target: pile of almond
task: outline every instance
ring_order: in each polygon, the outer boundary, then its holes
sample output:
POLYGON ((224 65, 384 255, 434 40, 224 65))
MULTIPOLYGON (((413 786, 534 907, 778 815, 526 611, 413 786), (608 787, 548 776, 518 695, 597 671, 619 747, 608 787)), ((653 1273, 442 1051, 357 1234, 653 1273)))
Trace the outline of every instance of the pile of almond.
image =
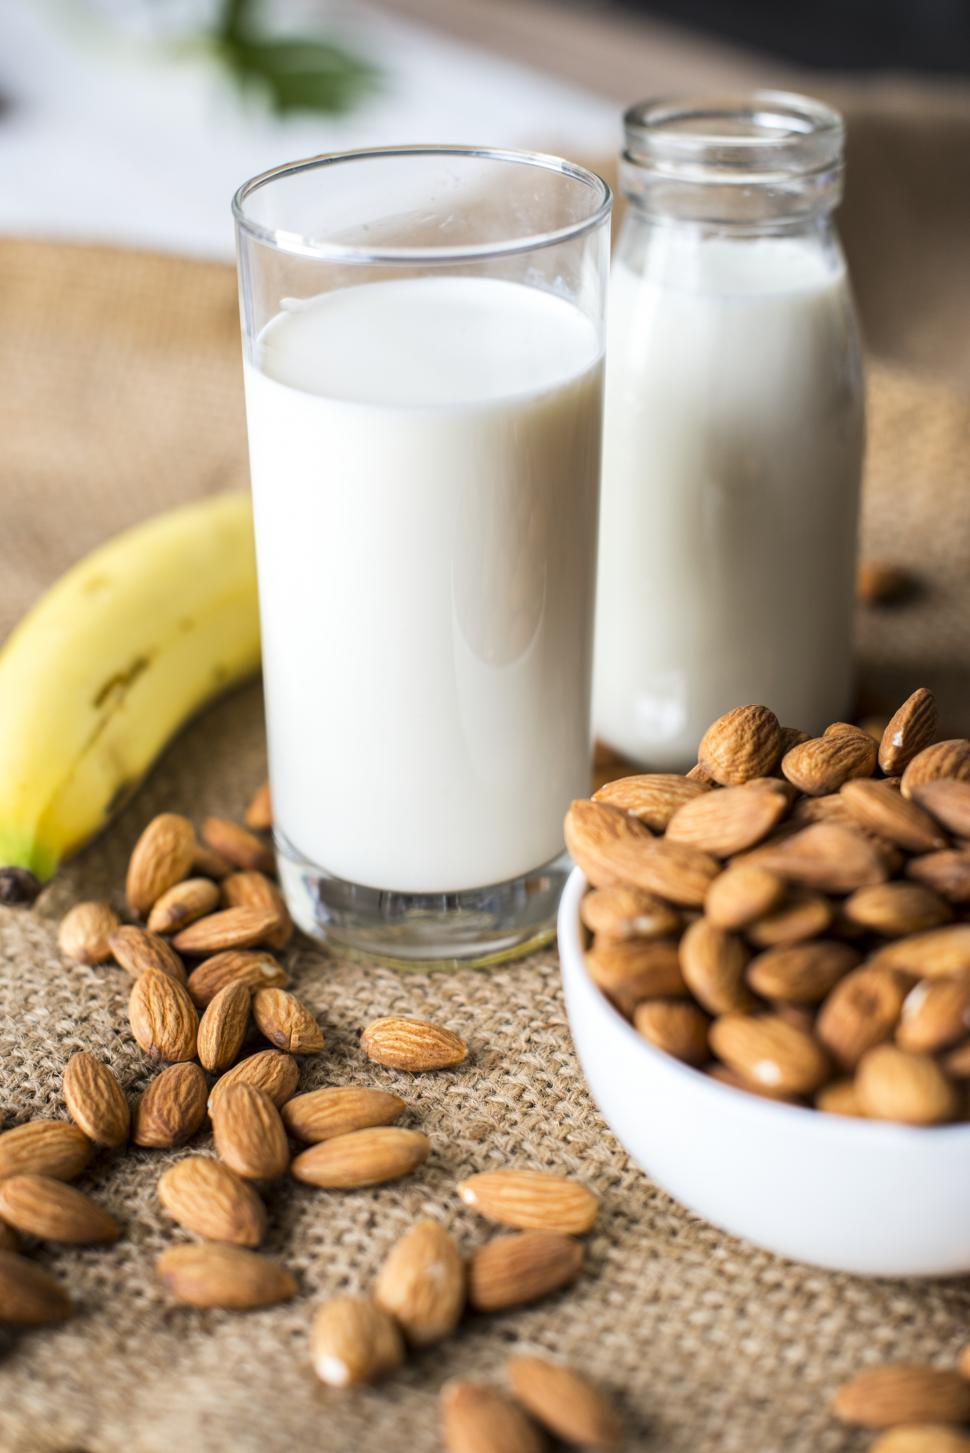
MULTIPOLYGON (((63 954, 77 964, 114 964, 133 978, 128 1009, 130 1035, 159 1070, 133 1105, 110 1067, 85 1050, 70 1057, 61 1085, 69 1120, 32 1121, 0 1134, 0 1325, 35 1326, 62 1321, 74 1311, 68 1290, 25 1254, 21 1237, 75 1245, 114 1241, 123 1230, 111 1212, 70 1183, 102 1152, 179 1148, 211 1128, 211 1143, 168 1164, 156 1183, 159 1202, 175 1223, 198 1239, 171 1245, 157 1261, 158 1280, 171 1297, 186 1305, 240 1310, 266 1306, 298 1296, 298 1283, 288 1268, 258 1252, 268 1227, 267 1197, 286 1174, 310 1186, 340 1192, 386 1184, 418 1169, 431 1151, 425 1134, 396 1124, 409 1106, 387 1088, 333 1085, 298 1094, 302 1061, 325 1050, 325 1035, 310 1009, 287 988, 288 974, 274 952, 286 948, 294 929, 275 881, 273 855, 257 832, 270 828, 270 798, 263 787, 247 812, 247 827, 216 817, 203 822, 199 839, 189 819, 167 812, 150 821, 131 853, 125 888, 127 921, 108 902, 79 902, 63 919, 58 937, 63 954)), ((467 1310, 492 1314, 531 1303, 572 1283, 584 1265, 582 1241, 597 1217, 598 1199, 583 1185, 553 1173, 506 1167, 471 1176, 456 1187, 461 1202, 505 1231, 465 1255, 445 1227, 433 1219, 420 1220, 393 1246, 368 1296, 336 1295, 317 1309, 310 1335, 311 1359, 319 1378, 335 1387, 373 1381, 397 1369, 408 1352, 452 1335, 467 1310)), ((619 1425, 602 1395, 576 1373, 540 1358, 522 1358, 508 1368, 517 1403, 471 1383, 446 1389, 442 1412, 447 1448, 516 1453, 542 1447, 541 1424, 575 1445, 617 1447, 619 1425)), ((453 1069, 467 1060, 467 1045, 450 1029, 421 1019, 387 1016, 365 1026, 360 1049, 373 1064, 413 1074, 453 1069)))
POLYGON ((833 1413, 844 1423, 880 1432, 869 1453, 970 1453, 970 1345, 962 1351, 957 1369, 915 1364, 887 1364, 866 1369, 839 1388, 831 1403, 833 1413))
POLYGON ((701 741, 697 765, 685 775, 647 773, 606 781, 590 800, 574 802, 566 818, 566 845, 591 884, 581 909, 591 939, 585 958, 592 979, 647 1040, 680 1060, 736 1088, 825 1111, 929 1126, 965 1118, 970 1080, 970 740, 936 740, 936 706, 931 692, 919 688, 885 724, 834 723, 818 738, 785 726, 764 706, 739 706, 712 724, 701 741))

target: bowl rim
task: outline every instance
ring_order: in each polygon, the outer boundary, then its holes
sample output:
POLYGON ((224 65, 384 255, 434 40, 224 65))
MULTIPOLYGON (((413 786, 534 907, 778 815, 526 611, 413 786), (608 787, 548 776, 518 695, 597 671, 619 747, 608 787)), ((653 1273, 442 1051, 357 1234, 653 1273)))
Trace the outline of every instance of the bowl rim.
POLYGON ((930 1136, 936 1146, 952 1140, 965 1150, 970 1138, 970 1122, 929 1126, 914 1126, 825 1113, 809 1107, 772 1100, 723 1083, 674 1058, 642 1037, 586 973, 579 909, 589 881, 578 867, 572 868, 561 896, 557 924, 560 970, 564 982, 568 972, 582 978, 593 994, 611 1031, 625 1038, 634 1051, 695 1091, 734 1113, 741 1110, 754 1120, 774 1120, 779 1128, 787 1124, 793 1132, 824 1135, 831 1139, 844 1141, 847 1145, 878 1142, 885 1148, 925 1144, 930 1136))

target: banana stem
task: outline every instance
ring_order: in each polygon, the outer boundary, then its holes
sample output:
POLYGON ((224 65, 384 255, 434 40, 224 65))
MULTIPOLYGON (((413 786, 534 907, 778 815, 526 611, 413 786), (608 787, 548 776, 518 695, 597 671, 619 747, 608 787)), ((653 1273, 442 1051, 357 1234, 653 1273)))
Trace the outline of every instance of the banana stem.
POLYGON ((43 885, 35 874, 26 869, 18 867, 0 868, 0 905, 9 906, 26 906, 32 903, 40 892, 43 885))

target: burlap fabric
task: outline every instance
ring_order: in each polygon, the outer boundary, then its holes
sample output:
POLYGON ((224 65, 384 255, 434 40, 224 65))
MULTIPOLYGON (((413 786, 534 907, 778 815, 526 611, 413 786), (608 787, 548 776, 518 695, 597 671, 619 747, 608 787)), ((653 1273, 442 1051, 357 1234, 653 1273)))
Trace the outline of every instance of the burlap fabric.
MULTIPOLYGON (((408 975, 332 961, 303 942, 287 954, 295 985, 326 1025, 327 1051, 304 1068, 304 1088, 324 1083, 381 1084, 400 1091, 435 1147, 431 1160, 414 1178, 376 1191, 336 1194, 285 1183, 272 1192, 269 1250, 296 1270, 302 1292, 290 1306, 245 1315, 197 1312, 168 1305, 152 1280, 155 1254, 182 1236, 158 1208, 153 1185, 177 1152, 103 1156, 83 1183, 124 1220, 125 1236, 114 1248, 38 1253, 73 1289, 82 1313, 62 1328, 9 1340, 0 1372, 0 1447, 7 1453, 230 1453, 277 1449, 423 1453, 438 1446, 436 1391, 458 1373, 497 1377, 509 1348, 530 1345, 578 1362, 619 1392, 630 1426, 629 1446, 699 1453, 832 1453, 864 1446, 825 1414, 825 1400, 840 1380, 865 1363, 891 1358, 951 1359, 967 1336, 970 1284, 861 1281, 788 1264, 724 1236, 681 1210, 631 1166, 590 1102, 570 1044, 553 952, 497 971, 408 975), (471 1320, 447 1345, 414 1359, 382 1389, 339 1395, 319 1387, 308 1366, 307 1329, 313 1305, 332 1291, 366 1289, 389 1245, 420 1215, 440 1216, 471 1248, 490 1233, 455 1203, 459 1176, 507 1161, 570 1171, 597 1188, 604 1212, 588 1246, 588 1268, 573 1290, 523 1313, 471 1320), (471 1063, 456 1073, 410 1078, 366 1064, 357 1037, 370 1017, 395 1010, 442 1019, 470 1040, 471 1063)), ((0 535, 0 628, 6 629, 55 573, 111 531, 174 501, 245 482, 234 283, 228 267, 96 249, 0 243, 0 447, 4 529, 0 535)), ((66 967, 56 950, 56 920, 80 896, 117 896, 127 854, 144 820, 162 808, 238 815, 264 770, 260 696, 255 685, 220 703, 182 736, 114 827, 60 875, 32 912, 0 911, 0 1106, 6 1123, 62 1113, 60 1072, 76 1048, 94 1049, 135 1095, 152 1072, 126 1032, 127 979, 119 970, 66 967)), ((866 544, 919 570, 927 586, 917 603, 860 620, 860 654, 867 695, 888 703, 921 679, 938 686, 950 721, 967 723, 967 407, 958 392, 879 369, 874 372, 866 544)))

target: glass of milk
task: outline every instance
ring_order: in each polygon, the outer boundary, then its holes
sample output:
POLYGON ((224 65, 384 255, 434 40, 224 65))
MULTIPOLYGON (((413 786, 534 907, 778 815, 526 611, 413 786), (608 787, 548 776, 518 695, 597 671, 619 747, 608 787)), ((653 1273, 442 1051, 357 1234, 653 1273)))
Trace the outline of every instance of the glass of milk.
POLYGON ((785 724, 817 732, 849 711, 857 515, 864 435, 863 385, 858 334, 844 260, 831 218, 841 194, 843 127, 839 116, 816 101, 785 93, 764 92, 741 98, 645 103, 628 111, 621 177, 630 205, 614 259, 611 284, 593 720, 599 736, 644 768, 679 771, 692 764, 705 727, 728 708, 745 703, 768 704, 785 724))
POLYGON ((326 156, 274 169, 245 184, 235 196, 247 414, 258 563, 271 784, 280 879, 295 921, 338 951, 400 964, 493 962, 525 951, 548 938, 564 873, 562 821, 570 800, 589 791, 590 707, 610 190, 596 175, 551 156, 459 147, 403 147, 326 156))

